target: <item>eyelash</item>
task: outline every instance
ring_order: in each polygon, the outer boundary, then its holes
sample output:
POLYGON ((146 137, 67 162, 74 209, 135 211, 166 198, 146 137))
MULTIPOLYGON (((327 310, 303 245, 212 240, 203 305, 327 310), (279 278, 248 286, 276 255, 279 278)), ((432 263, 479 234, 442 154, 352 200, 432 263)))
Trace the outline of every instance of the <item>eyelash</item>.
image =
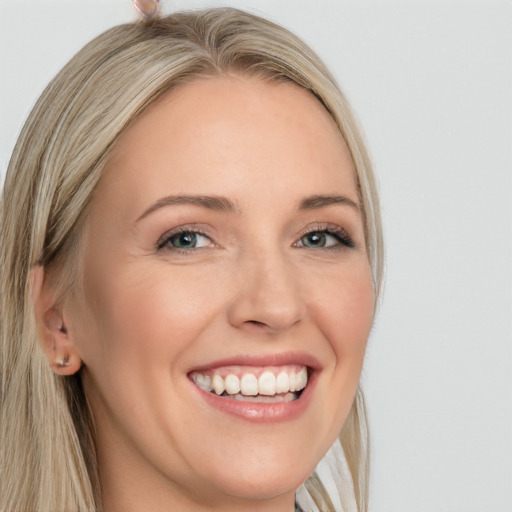
MULTIPOLYGON (((298 241, 293 244, 294 247, 315 250, 339 250, 343 247, 352 248, 356 247, 355 243, 348 233, 342 228, 338 226, 331 226, 320 225, 305 230, 300 236, 298 241), (329 236, 335 239, 337 243, 333 245, 325 247, 309 247, 302 245, 298 245, 304 238, 315 234, 319 234, 329 236)), ((212 239, 202 230, 196 227, 192 227, 182 226, 167 233, 160 238, 157 243, 157 251, 163 250, 168 246, 167 250, 183 254, 189 254, 203 247, 196 247, 185 249, 174 247, 170 244, 171 239, 180 235, 198 235, 206 238, 213 243, 212 239)))
POLYGON ((164 250, 168 246, 170 247, 167 249, 173 252, 185 253, 189 253, 195 250, 200 248, 181 249, 177 247, 173 247, 170 243, 171 239, 177 236, 186 234, 203 236, 204 237, 211 241, 211 239, 204 231, 197 227, 192 227, 182 226, 167 233, 160 238, 157 243, 157 250, 164 250))
MULTIPOLYGON (((301 234, 298 242, 293 245, 297 247, 297 244, 306 237, 315 234, 321 234, 329 236, 335 239, 338 243, 332 246, 311 248, 309 249, 320 250, 339 250, 344 247, 352 249, 356 247, 356 245, 351 237, 344 229, 339 226, 327 225, 317 225, 312 228, 310 227, 301 234)), ((302 248, 308 249, 310 247, 302 246, 298 246, 302 248)))

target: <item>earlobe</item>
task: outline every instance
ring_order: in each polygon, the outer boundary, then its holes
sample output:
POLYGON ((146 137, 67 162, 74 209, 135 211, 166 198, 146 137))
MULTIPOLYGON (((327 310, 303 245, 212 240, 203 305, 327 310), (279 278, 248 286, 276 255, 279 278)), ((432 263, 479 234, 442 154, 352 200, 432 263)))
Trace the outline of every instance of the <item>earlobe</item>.
POLYGON ((82 361, 79 351, 71 339, 64 315, 62 306, 58 302, 58 296, 56 291, 46 279, 44 268, 40 265, 35 265, 31 270, 32 298, 36 323, 38 341, 45 354, 52 369, 57 375, 72 375, 80 369, 82 361))

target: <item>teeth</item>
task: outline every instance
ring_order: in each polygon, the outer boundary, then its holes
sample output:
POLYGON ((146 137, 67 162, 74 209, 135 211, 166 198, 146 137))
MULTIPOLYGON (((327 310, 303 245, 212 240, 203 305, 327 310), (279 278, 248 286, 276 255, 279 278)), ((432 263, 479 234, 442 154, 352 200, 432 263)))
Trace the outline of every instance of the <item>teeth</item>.
POLYGON ((224 392, 225 388, 225 382, 223 378, 219 375, 215 374, 212 379, 212 385, 213 389, 217 395, 221 395, 224 392))
POLYGON ((307 384, 308 380, 308 376, 305 367, 298 373, 290 373, 290 391, 298 391, 303 388, 307 384))
POLYGON ((237 394, 231 397, 236 400, 242 401, 257 402, 266 402, 270 403, 287 402, 295 400, 298 396, 294 393, 286 393, 285 395, 275 396, 259 396, 255 397, 251 396, 245 396, 241 394, 237 394))
POLYGON ((308 375, 306 367, 301 367, 298 372, 298 367, 289 367, 286 372, 284 369, 278 372, 278 367, 265 370, 257 377, 253 373, 247 372, 240 377, 232 373, 222 377, 219 373, 215 373, 211 376, 197 372, 193 372, 191 377, 195 384, 207 391, 213 392, 218 395, 225 395, 237 399, 242 400, 246 397, 258 397, 258 401, 273 401, 264 399, 266 397, 273 397, 280 394, 278 401, 286 401, 286 395, 290 400, 297 397, 296 392, 300 391, 306 387, 308 380, 308 375))
POLYGON ((202 373, 195 372, 192 374, 192 378, 197 385, 203 389, 210 392, 213 388, 212 387, 212 380, 210 376, 201 374, 202 373))
POLYGON ((307 383, 307 372, 305 368, 302 368, 299 373, 291 373, 289 377, 290 382, 289 383, 290 392, 294 392, 304 388, 307 383))
POLYGON ((276 388, 276 393, 285 393, 289 391, 290 390, 289 383, 289 377, 287 373, 285 372, 281 372, 277 375, 275 384, 276 388))
POLYGON ((256 396, 258 393, 258 381, 254 374, 247 373, 242 376, 240 383, 240 389, 242 394, 246 396, 256 396))
POLYGON ((234 395, 240 392, 240 381, 238 377, 234 375, 230 374, 225 379, 225 386, 226 392, 232 395, 234 395))
POLYGON ((308 380, 307 368, 303 367, 298 374, 297 379, 298 385, 298 389, 296 390, 300 390, 306 387, 308 380))
POLYGON ((291 373, 290 375, 289 373, 289 391, 291 392, 295 392, 296 390, 297 384, 296 380, 296 375, 295 373, 291 373))
POLYGON ((276 394, 276 377, 272 372, 268 371, 264 371, 260 376, 258 380, 258 391, 260 395, 272 396, 276 394))

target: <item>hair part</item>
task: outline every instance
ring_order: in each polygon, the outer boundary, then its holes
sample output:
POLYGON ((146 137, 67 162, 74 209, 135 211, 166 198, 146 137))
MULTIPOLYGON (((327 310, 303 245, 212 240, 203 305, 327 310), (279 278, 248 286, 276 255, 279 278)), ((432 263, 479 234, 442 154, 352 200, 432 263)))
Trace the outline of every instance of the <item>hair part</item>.
MULTIPOLYGON (((31 113, 18 140, 9 165, 0 210, 0 309, 2 317, 0 328, 2 362, 1 373, 1 453, 0 509, 12 512, 34 510, 41 512, 102 510, 96 458, 93 427, 79 373, 68 378, 54 375, 38 345, 31 294, 31 266, 42 265, 47 273, 54 273, 63 297, 80 287, 80 245, 91 201, 112 147, 130 124, 159 97, 178 86, 205 77, 234 74, 295 83, 317 97, 336 122, 352 157, 364 220, 367 254, 373 270, 375 294, 378 298, 382 277, 382 234, 375 181, 366 149, 347 100, 319 58, 296 36, 272 22, 235 9, 225 8, 176 14, 153 21, 128 24, 112 28, 85 46, 48 85, 31 113)), ((358 512, 366 512, 368 497, 368 432, 362 391, 358 392, 340 437, 353 480, 358 512)), ((314 474, 306 485, 320 511, 335 510, 320 480, 314 474)))

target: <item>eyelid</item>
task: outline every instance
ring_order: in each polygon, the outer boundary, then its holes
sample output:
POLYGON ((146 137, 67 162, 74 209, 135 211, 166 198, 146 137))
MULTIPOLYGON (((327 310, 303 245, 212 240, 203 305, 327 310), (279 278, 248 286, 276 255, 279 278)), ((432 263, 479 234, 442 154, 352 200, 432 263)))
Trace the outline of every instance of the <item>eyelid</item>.
MULTIPOLYGON (((325 233, 336 238, 339 243, 333 246, 326 247, 310 248, 313 250, 338 250, 344 247, 349 248, 357 248, 353 238, 346 229, 336 223, 318 223, 310 224, 300 231, 297 236, 297 240, 291 246, 308 249, 307 247, 298 245, 302 238, 307 235, 316 232, 325 233)), ((192 233, 203 236, 209 239, 213 245, 217 245, 211 235, 207 225, 201 224, 187 224, 178 226, 167 231, 158 239, 155 245, 157 251, 164 250, 170 238, 181 233, 192 233)), ((198 248, 184 249, 174 248, 168 250, 171 252, 190 253, 204 248, 198 248)))
POLYGON ((331 247, 320 247, 313 250, 323 249, 324 250, 335 250, 341 248, 338 246, 343 246, 349 248, 357 248, 353 238, 346 229, 339 225, 330 223, 316 223, 318 224, 309 225, 299 234, 297 242, 294 243, 294 246, 299 246, 297 245, 303 237, 309 234, 318 232, 321 233, 327 233, 334 237, 338 240, 339 244, 331 247))
MULTIPOLYGON (((191 233, 203 236, 209 239, 213 244, 215 243, 211 236, 208 234, 202 225, 182 225, 171 229, 166 232, 157 240, 156 245, 156 250, 163 250, 166 246, 169 239, 176 235, 183 233, 191 233)), ((195 248, 190 249, 180 250, 183 252, 192 252, 195 248)), ((180 251, 179 248, 174 248, 173 251, 180 251)))

